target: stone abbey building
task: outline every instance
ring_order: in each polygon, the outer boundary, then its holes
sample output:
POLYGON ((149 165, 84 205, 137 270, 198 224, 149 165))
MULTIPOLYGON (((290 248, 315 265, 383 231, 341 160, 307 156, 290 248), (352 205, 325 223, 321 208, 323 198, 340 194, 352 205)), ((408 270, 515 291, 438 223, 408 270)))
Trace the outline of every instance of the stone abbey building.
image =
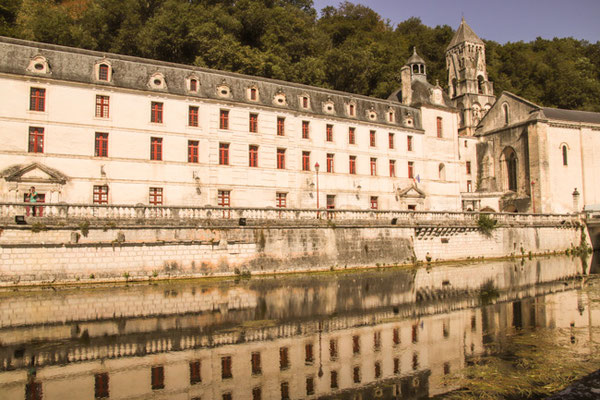
POLYGON ((265 207, 457 211, 480 209, 517 212, 567 212, 600 202, 600 179, 594 173, 600 166, 592 152, 600 147, 600 114, 544 108, 506 92, 496 99, 486 72, 485 45, 463 20, 446 52, 450 93, 427 81, 426 63, 415 51, 401 71, 402 86, 386 100, 280 81, 190 66, 0 37, 0 90, 0 201, 26 202, 31 185, 38 191, 39 201, 49 203, 184 205, 188 206, 265 207))

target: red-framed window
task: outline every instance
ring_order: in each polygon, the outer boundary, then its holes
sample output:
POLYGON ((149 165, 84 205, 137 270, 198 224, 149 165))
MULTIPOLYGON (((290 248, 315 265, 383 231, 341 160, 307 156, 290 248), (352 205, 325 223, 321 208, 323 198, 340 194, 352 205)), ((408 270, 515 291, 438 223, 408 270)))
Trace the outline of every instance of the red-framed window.
POLYGON ((163 121, 163 103, 161 102, 151 102, 151 122, 154 123, 162 123, 163 121))
POLYGON ((376 176, 377 174, 377 159, 375 158, 370 158, 370 170, 371 176, 376 176))
POLYGON ((30 127, 29 129, 28 152, 33 153, 44 153, 44 128, 40 127, 30 127))
POLYGON ((394 112, 389 112, 388 115, 388 121, 393 123, 394 121, 395 123, 395 116, 394 112))
POLYGON ((372 130, 369 133, 370 146, 373 147, 377 146, 376 145, 376 131, 372 130))
POLYGON ((333 173, 334 171, 334 154, 332 153, 328 153, 326 156, 326 169, 328 173, 333 173))
POLYGON ((109 96, 100 95, 96 95, 96 111, 95 116, 101 118, 108 118, 109 116, 109 96))
MULTIPOLYGON (((276 195, 276 207, 279 208, 286 208, 287 204, 287 193, 283 193, 277 192, 276 195)), ((287 354, 287 348, 285 348, 286 352, 286 356, 287 354)))
MULTIPOLYGON (((375 210, 378 209, 378 197, 376 196, 371 196, 370 199, 370 207, 375 210)), ((378 348, 377 343, 377 341, 376 340, 374 345, 376 350, 378 348)), ((380 346, 380 341, 379 343, 379 348, 380 346)), ((377 338, 376 335, 375 338, 377 338)))
POLYGON ((162 205, 163 203, 163 188, 155 187, 150 187, 149 190, 149 204, 152 205, 162 205))
POLYGON ((258 146, 256 145, 249 145, 249 166, 252 167, 258 167, 258 146))
POLYGON ((199 123, 199 107, 197 106, 189 106, 188 121, 189 126, 196 127, 198 127, 199 123))
POLYGON ((352 104, 350 104, 349 107, 349 114, 350 116, 354 116, 355 114, 355 106, 352 104))
POLYGON ((219 121, 219 128, 225 130, 229 129, 229 111, 227 110, 220 110, 219 121))
POLYGON ((310 364, 314 362, 314 358, 313 345, 312 343, 306 343, 305 346, 305 362, 306 364, 310 364))
POLYGON ((193 385, 202 382, 201 375, 201 362, 200 360, 196 360, 189 363, 190 377, 190 384, 193 385))
POLYGON ((284 136, 285 134, 285 118, 282 117, 278 117, 277 120, 277 135, 280 136, 284 136))
POLYGON ((163 389, 164 387, 164 367, 162 366, 155 366, 151 368, 151 382, 152 390, 156 390, 163 389))
POLYGON ((326 208, 329 209, 335 209, 335 195, 327 195, 326 200, 326 208))
POLYGON ((470 161, 466 161, 466 172, 469 176, 471 173, 471 163, 470 161))
POLYGON ((414 162, 410 161, 408 163, 408 178, 414 178, 414 162))
POLYGON ((251 113, 249 116, 249 131, 253 133, 257 133, 258 131, 258 114, 251 113))
POLYGON ((467 192, 472 192, 472 182, 471 180, 467 180, 467 192))
POLYGON ((105 398, 109 398, 109 373, 100 373, 95 375, 95 383, 94 385, 95 399, 105 398))
POLYGON ((443 123, 442 117, 438 117, 436 118, 437 132, 437 136, 438 138, 442 138, 443 136, 442 121, 443 123))
POLYGON ((395 160, 389 160, 389 176, 391 177, 395 177, 396 175, 396 169, 395 160))
POLYGON ((151 137, 150 156, 150 160, 162 160, 162 152, 163 148, 162 144, 162 138, 155 137, 151 137))
POLYGON ((305 171, 310 171, 310 152, 308 151, 303 151, 302 154, 302 170, 305 171))
MULTIPOLYGON (((227 208, 231 206, 231 192, 228 190, 218 190, 218 206, 222 207, 227 208)), ((223 359, 228 358, 229 376, 227 377, 231 377, 231 357, 222 357, 223 372, 227 371, 225 362, 228 361, 223 359)), ((230 216, 229 210, 223 210, 223 218, 229 218, 230 216)))
MULTIPOLYGON (((290 367, 289 359, 289 349, 286 347, 282 347, 279 349, 280 361, 280 370, 284 370, 290 367)), ((286 207, 284 205, 282 208, 286 207)))
POLYGON ((251 354, 251 358, 252 374, 254 375, 258 375, 262 373, 261 360, 261 356, 259 352, 254 352, 251 354))
POLYGON ((309 121, 302 121, 302 138, 304 139, 308 139, 309 137, 309 121))
POLYGON ((326 127, 326 141, 331 142, 333 141, 333 125, 329 124, 327 124, 326 127))
POLYGON ((353 354, 359 354, 360 352, 360 338, 358 335, 354 335, 352 338, 353 354))
POLYGON ((288 400, 290 399, 289 390, 289 383, 287 382, 281 382, 280 386, 281 398, 283 400, 288 400))
POLYGON ((353 155, 349 156, 349 174, 356 174, 356 156, 351 156, 353 155))
POLYGON ((407 151, 413 151, 413 137, 411 136, 407 136, 407 151))
POLYGON ((109 189, 107 185, 94 185, 93 188, 93 204, 108 204, 108 195, 109 189))
POLYGON ((302 107, 304 108, 308 108, 308 101, 309 101, 308 97, 304 96, 302 98, 302 107))
POLYGON ((389 149, 394 149, 395 145, 394 140, 394 133, 389 132, 388 137, 389 149))
POLYGON ((401 340, 400 339, 400 329, 398 328, 394 328, 393 331, 393 344, 396 345, 400 344, 401 340))
POLYGON ((285 169, 285 157, 286 149, 280 148, 278 148, 277 151, 277 169, 285 169))
POLYGON ((219 165, 229 165, 229 143, 220 143, 219 146, 219 165))
POLYGON ((94 155, 97 157, 108 157, 108 133, 102 132, 96 132, 95 135, 95 148, 94 155))
POLYGON ((105 64, 101 64, 100 66, 99 64, 99 70, 98 79, 104 81, 108 81, 109 71, 109 66, 105 64))
POLYGON ((349 127, 348 143, 351 144, 355 144, 355 128, 353 127, 349 127))
POLYGON ((251 88, 250 91, 250 100, 254 100, 253 101, 257 100, 257 89, 255 88, 251 88))
POLYGON ((43 399, 43 395, 42 384, 41 382, 31 381, 33 382, 28 382, 25 387, 25 400, 41 400, 43 399))
POLYGON ((198 163, 199 161, 199 141, 192 140, 188 140, 188 162, 191 163, 198 163))
POLYGON ((197 91, 198 85, 198 81, 195 79, 190 79, 190 91, 195 92, 197 91))
POLYGON ((30 88, 30 111, 45 111, 45 98, 46 90, 42 88, 30 88))

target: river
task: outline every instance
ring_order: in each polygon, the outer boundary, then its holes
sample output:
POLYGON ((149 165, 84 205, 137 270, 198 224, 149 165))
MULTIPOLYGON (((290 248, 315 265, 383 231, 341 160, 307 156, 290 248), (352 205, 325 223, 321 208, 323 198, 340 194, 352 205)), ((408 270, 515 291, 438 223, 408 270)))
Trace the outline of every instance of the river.
POLYGON ((485 392, 492 398, 538 398, 577 376, 600 367, 600 282, 595 273, 600 269, 597 254, 584 259, 568 256, 404 268, 381 268, 359 271, 338 270, 319 274, 240 278, 234 281, 219 280, 81 287, 0 289, 0 399, 203 399, 377 399, 476 398, 485 392))

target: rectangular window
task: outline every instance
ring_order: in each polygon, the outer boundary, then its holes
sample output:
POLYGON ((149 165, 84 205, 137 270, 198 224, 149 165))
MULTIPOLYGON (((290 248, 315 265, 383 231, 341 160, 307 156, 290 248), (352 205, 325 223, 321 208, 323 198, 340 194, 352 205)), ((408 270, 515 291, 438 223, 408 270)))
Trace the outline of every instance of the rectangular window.
POLYGON ((220 110, 219 124, 219 128, 223 130, 225 130, 229 129, 229 111, 227 110, 220 110))
MULTIPOLYGON (((371 209, 376 210, 378 209, 378 197, 376 196, 371 196, 370 199, 370 203, 371 209)), ((377 341, 376 344, 377 345, 377 341)), ((375 347, 377 348, 377 346, 375 347)))
POLYGON ((45 89, 37 88, 30 88, 30 111, 45 111, 45 89))
POLYGON ((285 154, 286 150, 281 148, 278 148, 277 151, 277 169, 285 169, 285 154))
POLYGON ((284 136, 285 134, 285 118, 282 117, 278 117, 277 120, 277 135, 280 136, 284 136))
POLYGON ((333 389, 337 389, 338 387, 337 371, 331 371, 330 374, 330 388, 333 389))
POLYGON ((335 195, 327 195, 326 200, 327 201, 326 205, 327 209, 335 209, 335 195))
POLYGON ((306 380, 306 394, 309 395, 313 395, 314 393, 314 378, 312 377, 307 377, 306 380))
POLYGON ((302 107, 304 108, 308 108, 308 99, 309 101, 308 97, 304 96, 303 98, 302 96, 302 107))
POLYGON ((333 141, 333 125, 329 124, 327 124, 326 127, 326 141, 331 142, 333 141))
POLYGON ((399 358, 394 358, 393 363, 394 363, 394 367, 393 368, 394 374, 399 374, 400 372, 400 362, 399 358))
POLYGON ((33 153, 44 153, 44 128, 38 127, 29 127, 29 133, 28 152, 33 153))
POLYGON ((199 161, 199 141, 188 140, 188 162, 191 163, 198 163, 199 161))
POLYGON ((392 123, 395 122, 395 116, 394 112, 389 112, 388 115, 388 121, 392 123))
POLYGON ((394 149, 395 145, 394 140, 394 133, 391 133, 391 131, 388 135, 389 149, 394 149))
POLYGON ((389 171, 390 177, 395 177, 396 175, 395 160, 389 160, 389 171))
POLYGON ((257 375, 262 373, 261 362, 261 356, 259 352, 255 352, 251 354, 251 355, 252 375, 257 375))
POLYGON ((107 157, 108 155, 108 133, 104 133, 96 132, 95 135, 95 146, 94 155, 97 157, 107 157))
MULTIPOLYGON (((218 206, 225 208, 229 208, 231 204, 230 199, 230 191, 226 190, 219 190, 218 193, 218 206)), ((223 210, 223 218, 229 218, 230 216, 230 211, 228 210, 223 210)))
POLYGON ((376 131, 372 130, 369 133, 370 146, 373 147, 377 146, 376 145, 376 131))
POLYGON ((356 156, 351 156, 353 155, 349 156, 349 174, 356 174, 356 156))
POLYGON ((281 399, 284 400, 288 400, 290 399, 289 394, 289 383, 287 382, 281 382, 280 387, 281 395, 281 399))
POLYGON ((256 145, 249 145, 249 166, 252 167, 258 167, 258 146, 256 145))
POLYGON ((202 381, 201 376, 201 361, 197 360, 189 363, 190 377, 190 384, 193 385, 201 382, 202 381))
POLYGON ((355 144, 355 129, 354 127, 350 127, 349 129, 348 142, 350 144, 355 144))
POLYGON ((377 379, 381 377, 381 366, 380 362, 375 362, 374 367, 375 378, 377 379))
POLYGON ((398 328, 394 328, 393 331, 393 344, 396 345, 400 344, 400 329, 398 328))
POLYGON ((352 337, 353 353, 354 354, 359 354, 360 352, 360 337, 357 335, 356 335, 352 337))
POLYGON ((466 172, 469 176, 471 173, 471 163, 470 161, 466 161, 466 172))
POLYGON ((310 171, 310 152, 306 151, 303 151, 302 154, 302 170, 305 171, 310 171))
POLYGON ((355 106, 352 104, 350 104, 349 107, 349 114, 350 116, 354 116, 355 112, 355 106))
POLYGON ((230 392, 227 392, 222 394, 222 400, 233 400, 232 395, 230 392))
POLYGON ((304 139, 308 139, 309 137, 309 121, 302 121, 302 138, 304 139))
POLYGON ((251 88, 250 91, 250 100, 257 100, 257 89, 255 88, 251 88))
POLYGON ((106 185, 97 185, 93 186, 93 204, 108 204, 108 186, 106 185))
POLYGON ((162 123, 163 121, 163 103, 161 102, 151 102, 151 122, 154 123, 162 123))
POLYGON ((414 162, 410 161, 408 163, 408 178, 414 178, 414 162))
POLYGON ((326 157, 327 171, 329 173, 333 173, 334 171, 334 154, 330 153, 328 153, 326 157))
POLYGON ((104 81, 108 81, 108 77, 109 69, 108 65, 102 64, 100 65, 99 66, 98 75, 98 79, 104 81))
POLYGON ((162 160, 162 138, 152 137, 151 138, 150 160, 162 160))
POLYGON ((305 363, 308 364, 312 364, 314 360, 313 349, 313 344, 311 343, 307 343, 305 346, 305 363))
POLYGON ((357 366, 353 368, 353 379, 354 383, 360 383, 361 380, 360 375, 360 368, 361 367, 357 366))
MULTIPOLYGON (((374 331, 374 350, 376 351, 380 351, 381 349, 381 333, 380 331, 376 331, 375 333, 374 331)), ((375 197, 375 205, 377 205, 377 197, 375 197)), ((371 204, 373 204, 373 196, 371 199, 371 204)), ((377 207, 374 208, 377 209, 377 207)))
POLYGON ((257 133, 258 131, 258 114, 253 114, 252 112, 249 116, 249 132, 253 133, 257 133))
POLYGON ((109 96, 96 95, 96 111, 95 116, 101 118, 108 118, 109 116, 109 96))
POLYGON ((164 367, 162 366, 156 366, 151 368, 151 382, 152 390, 156 390, 165 388, 164 387, 164 367))
POLYGON ((371 176, 376 176, 377 174, 377 159, 375 158, 371 158, 370 161, 370 170, 371 176))
POLYGON ((282 347, 279 349, 280 359, 280 370, 284 370, 288 368, 289 368, 289 355, 288 348, 286 347, 282 347))
POLYGON ((338 356, 338 344, 336 339, 330 339, 329 350, 330 356, 330 360, 336 360, 338 356))
POLYGON ((221 358, 222 374, 222 379, 227 379, 232 378, 232 360, 230 356, 225 356, 221 358))
POLYGON ((252 391, 252 400, 261 400, 262 398, 262 391, 261 387, 254 387, 252 391))
POLYGON ((437 136, 438 138, 442 138, 443 137, 442 122, 442 117, 437 117, 436 122, 437 120, 437 136))
POLYGON ((109 377, 108 373, 100 373, 95 375, 95 382, 94 386, 95 396, 96 399, 105 398, 109 398, 109 377))
POLYGON ((149 189, 149 204, 152 205, 162 205, 163 203, 163 189, 161 188, 156 187, 152 187, 150 188, 149 189))
POLYGON ((191 79, 190 82, 190 91, 195 92, 197 91, 198 83, 199 82, 195 79, 191 79))
POLYGON ((417 343, 418 341, 418 324, 414 324, 413 326, 412 324, 412 341, 413 343, 417 343))
POLYGON ((413 151, 413 137, 411 136, 407 136, 407 151, 413 151))
POLYGON ((467 192, 472 192, 472 182, 471 180, 467 180, 467 192))
POLYGON ((281 208, 286 208, 286 205, 287 193, 278 193, 280 192, 276 193, 276 207, 281 208))
POLYGON ((198 127, 199 123, 199 115, 198 117, 199 111, 199 107, 197 106, 189 106, 189 126, 196 127, 198 127))
POLYGON ((229 165, 229 144, 227 143, 220 143, 219 146, 219 165, 229 165))

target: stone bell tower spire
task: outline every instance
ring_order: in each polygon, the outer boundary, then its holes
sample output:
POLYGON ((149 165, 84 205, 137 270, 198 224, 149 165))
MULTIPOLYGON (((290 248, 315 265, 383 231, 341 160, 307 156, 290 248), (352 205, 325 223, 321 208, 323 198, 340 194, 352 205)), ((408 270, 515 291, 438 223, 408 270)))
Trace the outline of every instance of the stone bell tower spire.
POLYGON ((446 50, 446 64, 448 75, 449 94, 454 103, 461 113, 460 117, 459 134, 466 135, 472 135, 481 118, 494 103, 493 84, 488 79, 485 55, 485 45, 463 18, 460 25, 446 50))

